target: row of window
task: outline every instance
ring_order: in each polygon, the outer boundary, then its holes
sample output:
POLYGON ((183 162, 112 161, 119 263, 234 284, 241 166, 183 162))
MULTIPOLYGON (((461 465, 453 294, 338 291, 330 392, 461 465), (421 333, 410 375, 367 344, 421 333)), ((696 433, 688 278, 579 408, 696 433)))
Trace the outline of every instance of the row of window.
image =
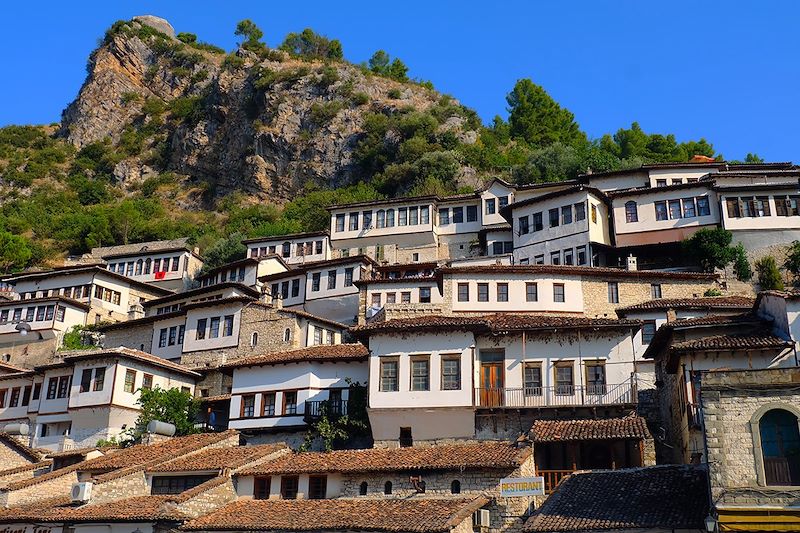
POLYGON ((329 330, 315 326, 313 336, 313 345, 322 345, 324 339, 324 343, 331 345, 335 344, 335 331, 329 330))
POLYGON ((513 241, 492 241, 491 254, 494 255, 498 255, 509 254, 513 252, 514 248, 513 241))
MULTIPOLYGON (((362 212, 352 212, 347 215, 343 214, 337 214, 335 218, 335 232, 345 232, 346 222, 348 231, 356 231, 362 228, 366 230, 373 228, 373 210, 367 210, 362 212)), ((402 207, 397 209, 397 226, 401 226, 424 225, 430 223, 430 212, 428 206, 414 206, 412 207, 402 207)), ((395 227, 395 209, 380 209, 375 212, 375 228, 395 227)))
MULTIPOLYGON (((611 303, 616 304, 620 303, 619 288, 619 282, 608 282, 607 286, 608 292, 608 302, 611 303)), ((651 291, 651 299, 658 299, 662 298, 662 288, 660 283, 651 283, 650 289, 651 291)))
MULTIPOLYGON (((477 292, 476 294, 478 302, 490 302, 490 296, 497 302, 509 302, 509 283, 505 282, 498 282, 496 283, 477 283, 477 292), (490 292, 490 285, 494 285, 494 290, 490 292)), ((472 298, 470 283, 457 283, 457 298, 458 302, 470 302, 472 298)), ((535 282, 525 282, 525 297, 527 302, 537 302, 539 295, 539 284, 535 282)), ((562 283, 553 283, 553 301, 557 303, 561 303, 565 302, 565 285, 562 283)))
POLYGON ((12 323, 20 322, 24 320, 26 322, 34 322, 49 321, 54 319, 59 322, 63 322, 65 317, 65 307, 58 305, 45 305, 32 307, 8 309, 0 310, 0 325, 9 322, 9 318, 12 323))
MULTIPOLYGON (((337 286, 337 270, 328 270, 326 274, 327 282, 327 290, 334 290, 337 286)), ((344 269, 344 287, 349 287, 353 285, 354 277, 354 267, 349 267, 344 269)), ((311 292, 316 292, 320 290, 321 284, 321 272, 316 272, 312 274, 311 292)))
POLYGON ((226 271, 224 270, 212 276, 205 277, 201 282, 201 286, 205 287, 219 283, 223 283, 227 281, 232 282, 244 282, 246 269, 243 266, 238 268, 234 268, 226 271))
POLYGON ((509 195, 497 197, 496 202, 494 198, 489 198, 485 200, 485 213, 488 215, 493 215, 501 209, 509 204, 509 195))
MULTIPOLYGON (((160 315, 181 310, 183 307, 183 302, 179 302, 174 304, 163 306, 156 308, 156 315, 160 315)), ((208 299, 221 299, 221 295, 219 295, 208 299)))
POLYGON ((222 337, 233 336, 233 331, 234 315, 226 315, 223 317, 202 318, 197 320, 196 333, 196 340, 200 340, 208 338, 211 339, 220 337, 220 333, 222 337), (222 323, 222 331, 220 332, 220 326, 222 323))
MULTIPOLYGON (((574 361, 560 361, 554 364, 553 372, 554 394, 559 395, 575 395, 575 382, 574 361)), ((606 394, 607 390, 606 383, 606 369, 603 361, 588 361, 583 363, 586 371, 585 380, 587 394, 606 394)), ((523 392, 525 396, 543 396, 543 371, 541 362, 524 362, 523 367, 523 392)))
MULTIPOLYGON (((310 475, 307 499, 325 499, 327 494, 327 475, 310 475)), ((280 495, 282 499, 296 499, 298 495, 299 481, 299 476, 293 475, 281 476, 280 495)), ((254 500, 268 500, 271 492, 271 476, 259 476, 254 479, 254 500)), ((461 481, 453 480, 450 485, 450 494, 461 494, 461 481)), ((386 481, 383 486, 383 494, 390 496, 393 492, 393 481, 386 481)), ((359 496, 367 496, 369 489, 369 484, 365 481, 359 484, 359 496)), ((425 481, 419 481, 416 488, 418 492, 425 493, 425 481)))
MULTIPOLYGON (((770 206, 770 196, 747 196, 749 197, 726 198, 726 210, 729 218, 763 217, 772 216, 770 206)), ((790 196, 782 195, 772 197, 775 204, 775 216, 800 216, 800 196, 790 196)))
POLYGON ((466 222, 476 222, 478 219, 478 206, 471 205, 466 207, 461 206, 450 208, 444 207, 438 209, 438 220, 439 226, 462 223, 466 220, 466 222))
MULTIPOLYGON (((672 178, 669 182, 669 185, 679 185, 684 183, 684 178, 672 178)), ((668 179, 656 179, 656 187, 666 187, 668 184, 668 179)), ((686 178, 685 183, 693 183, 698 182, 699 178, 686 178)))
MULTIPOLYGON (((705 216, 710 216, 710 205, 708 196, 693 197, 680 199, 658 201, 654 202, 656 219, 658 221, 700 217, 705 216)), ((635 201, 629 201, 625 203, 626 221, 631 223, 638 222, 638 208, 635 201)))
POLYGON ((99 285, 95 285, 95 289, 94 294, 95 298, 108 302, 112 303, 114 305, 121 305, 121 292, 110 289, 99 285))
MULTIPOLYGON (((573 265, 584 266, 588 264, 587 246, 583 245, 573 248, 567 248, 562 250, 558 250, 550 252, 550 264, 555 265, 573 265)), ((545 264, 545 254, 536 254, 533 259, 533 264, 537 265, 541 265, 545 264)), ((529 264, 529 258, 522 258, 518 261, 520 265, 525 265, 529 264)))
MULTIPOLYGON (((129 277, 132 276, 147 275, 154 273, 173 271, 179 271, 180 265, 180 256, 176 256, 171 258, 160 258, 154 259, 148 258, 143 260, 139 259, 135 261, 122 262, 118 263, 109 263, 107 267, 109 271, 124 275, 129 277)), ((184 265, 184 270, 186 269, 186 265, 184 265)))
MULTIPOLYGON (((323 240, 301 242, 295 243, 295 256, 300 257, 323 254, 323 240)), ((277 254, 277 245, 267 245, 269 246, 254 247, 250 249, 250 257, 255 258, 277 254)), ((281 244, 281 257, 286 258, 291 257, 291 252, 292 242, 286 241, 281 244)))
MULTIPOLYGON (((440 380, 440 390, 461 390, 461 359, 459 354, 442 354, 440 358, 441 375, 440 380)), ((410 359, 411 368, 409 390, 414 391, 429 391, 431 386, 430 365, 430 355, 412 355, 410 359)), ((400 390, 399 375, 399 358, 395 357, 380 358, 380 390, 386 392, 396 392, 400 390)))
POLYGON ((102 391, 104 387, 105 375, 106 367, 99 367, 95 368, 91 368, 83 369, 81 377, 80 388, 80 392, 83 393, 91 391, 102 391))
POLYGON ((163 348, 167 346, 182 345, 184 341, 185 329, 184 324, 167 328, 160 328, 159 335, 158 347, 163 348))
MULTIPOLYGON (((548 209, 548 222, 550 228, 566 225, 585 220, 586 218, 586 202, 581 202, 556 208, 548 209)), ((544 230, 543 217, 543 212, 536 212, 529 216, 518 217, 518 234, 521 235, 538 232, 544 230)), ((591 205, 591 215, 593 224, 597 222, 597 211, 595 205, 591 205)))
MULTIPOLYGON (((135 385, 137 376, 137 371, 132 369, 127 369, 125 374, 123 390, 127 393, 133 393, 136 389, 135 385)), ((141 387, 143 389, 152 389, 153 385, 153 375, 144 372, 141 387)), ((182 387, 182 391, 189 392, 189 387, 182 387)))
POLYGON ((22 294, 22 299, 24 300, 38 298, 42 298, 60 296, 77 300, 88 298, 91 294, 91 284, 87 284, 87 285, 75 286, 38 291, 27 292, 22 294))
POLYGON ((240 413, 240 418, 269 417, 278 415, 285 416, 290 416, 297 415, 297 403, 298 395, 297 391, 284 391, 281 393, 282 399, 282 405, 280 411, 277 407, 277 392, 267 392, 261 393, 261 403, 257 411, 256 400, 256 394, 246 394, 241 396, 240 413))
MULTIPOLYGON (((371 293, 371 307, 379 308, 386 304, 392 304, 397 303, 397 293, 393 291, 389 291, 385 293, 375 292, 371 293)), ((427 287, 421 287, 419 290, 419 303, 431 303, 431 288, 427 287)), ((400 291, 400 303, 411 303, 411 291, 400 291)))
POLYGON ((38 400, 41 389, 41 384, 39 382, 33 386, 27 385, 21 388, 19 387, 14 387, 10 389, 0 389, 0 408, 6 408, 6 400, 8 400, 8 408, 14 408, 20 406, 28 406, 31 400, 38 400))

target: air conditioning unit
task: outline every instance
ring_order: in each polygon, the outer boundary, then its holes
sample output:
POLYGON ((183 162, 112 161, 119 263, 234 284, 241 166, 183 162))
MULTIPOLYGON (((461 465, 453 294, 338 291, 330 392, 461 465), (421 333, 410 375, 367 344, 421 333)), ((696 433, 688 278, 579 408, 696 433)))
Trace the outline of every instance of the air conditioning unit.
POLYGON ((90 500, 93 483, 91 482, 79 482, 73 484, 71 492, 71 498, 72 502, 87 502, 90 500))
POLYGON ((473 513, 473 527, 476 528, 490 527, 490 511, 487 509, 479 509, 473 513))

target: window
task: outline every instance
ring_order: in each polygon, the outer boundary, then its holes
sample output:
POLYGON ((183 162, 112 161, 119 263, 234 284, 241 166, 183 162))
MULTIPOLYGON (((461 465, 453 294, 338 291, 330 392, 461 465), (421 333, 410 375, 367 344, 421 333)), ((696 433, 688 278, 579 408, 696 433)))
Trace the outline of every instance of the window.
POLYGON ((495 199, 487 199, 485 202, 485 211, 487 215, 492 215, 496 213, 496 203, 495 199))
POLYGON ((655 210, 656 220, 659 221, 668 220, 667 205, 665 201, 657 201, 653 204, 655 205, 655 210))
POLYGON ((800 197, 794 196, 777 196, 774 198, 776 209, 776 215, 781 216, 796 216, 800 214, 800 209, 798 209, 798 204, 800 201, 800 197))
POLYGON ((37 400, 40 398, 42 383, 35 383, 32 395, 32 400, 37 400))
POLYGON ((174 271, 178 271, 179 269, 180 261, 180 257, 173 257, 172 260, 172 266, 171 270, 174 271))
POLYGON ((345 229, 345 215, 343 214, 337 214, 336 216, 335 231, 338 232, 343 232, 345 229))
POLYGON ((441 386, 442 390, 461 390, 461 384, 460 357, 456 356, 442 357, 441 366, 442 377, 441 386))
POLYGON ((669 218, 674 220, 675 219, 681 219, 681 205, 679 200, 668 200, 669 212, 669 218))
POLYGON ((658 299, 662 298, 662 288, 660 283, 652 283, 651 286, 651 298, 654 299, 658 299))
POLYGON ((401 293, 401 303, 410 303, 411 301, 411 292, 409 291, 404 291, 402 292, 401 293))
POLYGON ((243 395, 241 401, 241 418, 252 418, 255 413, 255 395, 249 394, 251 395, 243 395))
POLYGON ((466 207, 466 222, 473 222, 477 221, 478 217, 478 207, 473 205, 466 207))
POLYGON ((666 187, 667 185, 667 180, 665 179, 657 179, 656 182, 656 187, 666 187))
POLYGON ((151 494, 156 495, 179 494, 195 487, 213 478, 213 475, 187 475, 185 476, 161 476, 153 477, 151 494))
POLYGON ((136 370, 131 369, 127 369, 125 375, 124 382, 124 386, 123 391, 129 393, 133 393, 135 389, 136 370))
POLYGON ((283 393, 283 415, 293 415, 297 414, 297 391, 288 391, 283 393))
POLYGON ((492 255, 499 255, 503 254, 503 245, 502 241, 496 241, 492 243, 492 255))
POLYGON ((638 209, 636 201, 629 201, 625 203, 625 208, 626 222, 631 223, 638 222, 638 209))
POLYGON ((349 216, 349 228, 348 226, 349 231, 355 231, 359 229, 359 215, 356 211, 356 213, 350 213, 349 216))
POLYGON ((398 359, 382 359, 380 363, 381 372, 380 377, 380 391, 391 392, 398 391, 398 359))
POLYGON ((431 301, 431 289, 427 287, 422 287, 419 291, 419 299, 420 303, 430 303, 431 301))
POLYGON ((297 497, 299 481, 299 476, 281 476, 281 486, 280 491, 282 499, 296 499, 297 497))
POLYGON ((681 178, 672 178, 670 184, 673 185, 678 185, 683 183, 683 179, 681 178))
POLYGON ((105 371, 105 367, 94 368, 94 374, 93 391, 102 391, 104 387, 105 371))
POLYGON ((314 329, 313 340, 313 344, 316 345, 320 345, 322 344, 323 334, 323 330, 319 328, 315 327, 314 329))
POLYGON ((36 308, 34 307, 29 307, 27 308, 26 309, 26 316, 25 321, 28 322, 32 322, 34 319, 36 308))
POLYGON ((477 286, 478 293, 477 298, 479 302, 489 302, 489 287, 488 283, 478 283, 477 286))
POLYGON ((311 288, 312 292, 320 291, 320 287, 321 273, 312 273, 312 284, 311 288))
POLYGON ((420 224, 427 224, 430 222, 429 217, 429 210, 428 206, 423 206, 419 208, 420 224))
POLYGON ((0 389, 0 408, 6 407, 5 406, 5 402, 7 391, 7 389, 0 389))
POLYGON ((707 196, 703 196, 701 197, 696 197, 697 216, 710 216, 710 207, 709 200, 707 196))
POLYGON ((254 500, 265 500, 269 499, 270 490, 271 484, 271 476, 266 476, 262 477, 254 477, 254 500))
POLYGON ((412 431, 410 427, 400 427, 399 444, 400 447, 409 447, 413 446, 413 442, 412 431))
POLYGON ((766 486, 795 486, 800 485, 800 456, 797 452, 800 448, 800 433, 798 429, 798 420, 795 415, 785 409, 772 409, 763 415, 759 422, 760 439, 766 486))
POLYGON ((727 214, 729 218, 738 218, 742 217, 741 206, 738 198, 726 198, 726 206, 727 214))
POLYGON ((696 217, 696 213, 695 200, 694 198, 682 198, 683 214, 684 218, 692 218, 696 217))
POLYGON ((56 395, 57 388, 58 382, 58 378, 53 377, 49 379, 47 393, 46 397, 48 400, 55 399, 56 395))
POLYGON ((518 219, 518 231, 519 235, 524 235, 529 233, 530 229, 530 224, 529 226, 530 219, 527 215, 518 219))
POLYGON ((554 302, 559 303, 565 303, 565 288, 564 284, 559 283, 555 283, 553 286, 553 298, 554 302))
POLYGON ((354 267, 349 267, 344 269, 344 286, 347 287, 353 286, 354 267))
POLYGON ((448 225, 450 222, 450 212, 449 208, 440 208, 439 211, 439 225, 448 225))
POLYGON ((586 375, 587 393, 591 395, 602 395, 606 394, 606 378, 605 365, 601 360, 596 362, 586 362, 586 375))
POLYGON ((308 499, 325 499, 327 492, 327 475, 309 475, 309 484, 308 499))
POLYGON ((62 398, 66 398, 68 395, 71 382, 71 376, 62 376, 58 378, 58 389, 57 398, 61 399, 62 398))
POLYGON ((91 386, 92 370, 90 369, 83 369, 81 377, 80 388, 80 393, 88 392, 91 386))
POLYGON ((387 209, 386 212, 386 227, 392 227, 395 225, 394 212, 395 214, 394 209, 387 209))
POLYGON ((540 363, 525 363, 523 367, 523 376, 524 396, 542 396, 542 368, 540 363))
POLYGON ((561 221, 562 225, 571 224, 573 219, 572 208, 571 204, 568 206, 562 206, 561 211, 561 221))
POLYGON ((371 306, 374 307, 381 307, 382 298, 381 293, 377 292, 372 294, 371 299, 371 306))
MULTIPOLYGON (((363 223, 363 229, 367 230, 372 228, 372 211, 362 211, 363 223)), ((318 254, 322 254, 322 241, 317 241, 318 245, 318 254)))
POLYGON ((771 216, 769 201, 768 197, 757 197, 755 200, 755 210, 757 216, 762 217, 771 216))
POLYGON ((65 307, 59 305, 59 306, 56 307, 55 320, 59 322, 63 322, 65 318, 65 307))
POLYGON ((143 261, 140 259, 136 261, 135 266, 135 275, 137 275, 137 276, 142 274, 143 261))
POLYGON ((300 281, 299 279, 295 279, 291 281, 291 294, 292 298, 294 298, 299 297, 300 287, 300 281))
POLYGON ((452 494, 460 494, 461 492, 461 485, 460 481, 454 479, 451 483, 451 489, 450 489, 452 494))
POLYGON ((508 302, 509 297, 508 288, 508 283, 497 283, 496 290, 497 288, 497 302, 508 302))
POLYGON ((642 344, 649 345, 655 335, 656 329, 656 325, 655 321, 644 321, 642 328, 642 344))
POLYGON ((458 283, 457 289, 458 293, 458 302, 469 302, 469 283, 458 283))
POLYGON ((509 201, 509 196, 507 195, 505 196, 498 197, 498 205, 500 209, 508 205, 509 201))
POLYGON ((557 227, 559 224, 559 212, 558 208, 554 208, 549 210, 549 227, 557 227))
POLYGON ((363 481, 359 486, 359 495, 362 496, 366 496, 367 494, 368 489, 368 485, 366 481, 363 481))
POLYGON ((13 387, 11 391, 9 403, 9 407, 13 408, 14 407, 18 407, 20 398, 20 387, 13 387))
POLYGON ((24 406, 28 406, 30 402, 31 396, 31 386, 25 386, 23 390, 22 398, 22 402, 21 405, 24 406))
POLYGON ((552 265, 560 265, 561 263, 561 255, 560 251, 554 251, 556 252, 551 252, 550 257, 550 261, 552 265))
POLYGON ((178 327, 174 326, 169 328, 169 334, 168 345, 172 346, 176 344, 177 336, 177 328, 178 327))
POLYGON ((272 392, 268 393, 262 393, 262 403, 261 416, 274 416, 276 413, 276 393, 272 392))
POLYGON ((43 321, 45 317, 45 306, 40 306, 36 308, 36 321, 43 321))
POLYGON ((159 333, 159 337, 158 346, 160 348, 166 347, 167 343, 168 328, 162 328, 159 333))
POLYGON ((144 373, 143 376, 142 384, 141 388, 146 389, 152 389, 153 383, 153 375, 144 373))
POLYGON ((335 270, 329 270, 327 273, 327 286, 328 290, 332 290, 336 288, 336 283, 337 271, 335 270))
POLYGON ((538 302, 538 287, 537 283, 533 282, 526 282, 526 302, 538 302))
POLYGON ((583 221, 586 217, 586 213, 585 202, 582 202, 574 204, 575 212, 575 221, 583 221))
POLYGON ((332 345, 335 344, 334 332, 331 330, 325 330, 325 340, 326 344, 332 345))
POLYGON ((596 224, 597 222, 597 209, 596 205, 592 204, 591 204, 590 208, 591 216, 591 222, 596 224))
POLYGON ((398 208, 398 226, 404 226, 408 225, 408 208, 404 207, 400 208, 398 208))
POLYGON ((384 485, 384 494, 387 495, 391 495, 392 493, 392 482, 390 481, 386 481, 384 485))
POLYGON ((541 212, 532 214, 533 228, 533 232, 535 232, 543 230, 543 216, 541 212))
POLYGON ((573 363, 572 361, 556 363, 555 370, 555 384, 556 388, 555 393, 558 395, 572 395, 574 392, 574 380, 573 363))
POLYGON ((411 360, 411 391, 425 391, 429 390, 430 379, 429 370, 430 365, 427 356, 425 357, 416 357, 411 360))
POLYGON ((291 339, 291 332, 290 328, 286 328, 284 331, 284 337, 283 335, 284 341, 285 342, 289 342, 291 339))
POLYGON ((209 338, 219 338, 220 317, 213 317, 210 319, 209 332, 209 338))
POLYGON ((565 249, 563 253, 564 260, 564 264, 567 265, 573 265, 574 263, 574 254, 573 249, 569 248, 571 249, 565 249))
POLYGON ((197 320, 196 333, 196 339, 201 340, 205 338, 206 331, 207 319, 203 318, 197 320))
POLYGON ((608 303, 619 303, 619 291, 618 282, 608 282, 608 303))
POLYGON ((233 334, 234 315, 227 315, 224 317, 223 336, 232 336, 233 334))

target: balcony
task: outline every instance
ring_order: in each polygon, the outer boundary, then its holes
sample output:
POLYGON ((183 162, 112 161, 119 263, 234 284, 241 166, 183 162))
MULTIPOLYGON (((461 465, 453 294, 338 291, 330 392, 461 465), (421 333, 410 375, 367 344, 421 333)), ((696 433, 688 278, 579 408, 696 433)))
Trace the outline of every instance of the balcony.
POLYGON ((481 408, 537 408, 560 407, 582 407, 624 405, 632 405, 637 403, 637 392, 635 383, 630 382, 615 384, 580 386, 562 386, 519 388, 476 388, 475 406, 481 408))
POLYGON ((33 440, 33 448, 41 448, 57 452, 67 451, 75 449, 79 447, 72 439, 69 435, 53 435, 55 436, 35 437, 33 440))
POLYGON ((546 494, 550 494, 566 476, 572 474, 575 470, 538 470, 537 474, 543 477, 546 494))
POLYGON ((347 414, 348 401, 343 399, 338 400, 313 400, 305 401, 304 417, 304 421, 310 423, 315 421, 325 414, 330 418, 337 418, 347 414))

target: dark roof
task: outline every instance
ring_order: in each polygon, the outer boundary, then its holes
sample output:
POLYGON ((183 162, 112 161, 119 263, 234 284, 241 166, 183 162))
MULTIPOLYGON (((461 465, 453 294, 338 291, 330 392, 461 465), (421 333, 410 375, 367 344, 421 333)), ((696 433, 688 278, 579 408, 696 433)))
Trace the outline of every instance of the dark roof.
POLYGON ((357 202, 346 204, 337 204, 327 207, 328 211, 353 208, 358 208, 366 206, 388 204, 423 202, 430 202, 432 203, 438 201, 439 197, 435 195, 423 195, 425 196, 403 197, 381 199, 357 202))
POLYGON ((34 298, 26 299, 4 300, 0 300, 0 307, 9 307, 22 306, 40 303, 56 303, 60 302, 88 311, 91 307, 87 304, 74 299, 61 296, 52 296, 50 297, 34 298))
POLYGON ((651 438, 644 419, 638 416, 630 416, 622 418, 602 419, 556 420, 535 420, 530 433, 533 441, 537 443, 595 440, 630 439, 646 439, 651 438))
POLYGON ((95 257, 106 258, 128 257, 128 256, 169 252, 178 250, 185 251, 192 251, 188 244, 188 238, 181 238, 177 239, 136 243, 104 247, 93 248, 90 255, 95 257))
POLYGON ((10 363, 0 362, 0 372, 17 373, 26 372, 30 370, 25 368, 9 364, 10 363))
POLYGON ((321 231, 305 232, 258 237, 245 239, 241 241, 244 244, 256 243, 258 242, 283 240, 299 238, 323 236, 328 236, 329 232, 326 230, 321 231))
POLYGON ((751 309, 755 301, 753 298, 741 296, 722 296, 720 297, 686 298, 666 299, 654 299, 637 304, 615 309, 618 315, 634 311, 661 310, 675 309, 690 310, 733 309, 744 310, 751 309))
POLYGON ((489 502, 483 496, 475 498, 336 499, 314 500, 309 499, 287 500, 239 500, 205 516, 190 521, 182 526, 182 530, 231 531, 379 531, 392 532, 433 533, 447 532, 471 517, 472 513, 489 502))
POLYGON ((698 182, 693 182, 655 187, 640 187, 628 189, 622 189, 614 191, 610 191, 606 194, 613 199, 613 198, 633 196, 647 194, 662 193, 660 192, 679 190, 702 188, 710 189, 713 185, 706 181, 696 181, 698 182))
POLYGON ((267 275, 259 277, 259 281, 268 282, 277 279, 284 279, 282 278, 297 276, 314 269, 323 269, 329 266, 337 266, 342 264, 355 263, 359 262, 372 265, 378 265, 373 259, 365 255, 354 255, 352 256, 344 257, 328 260, 308 262, 300 264, 291 265, 291 269, 286 271, 267 275))
POLYGON ((473 265, 475 266, 441 267, 438 271, 443 274, 457 274, 461 273, 474 274, 525 274, 529 275, 544 274, 558 274, 569 276, 600 277, 604 279, 623 278, 648 279, 686 279, 713 281, 719 277, 715 274, 696 272, 678 272, 654 270, 631 270, 603 267, 592 267, 561 265, 473 265))
POLYGON ((59 352, 62 361, 55 363, 51 363, 35 367, 37 371, 71 364, 77 361, 89 359, 102 358, 121 358, 149 364, 156 366, 192 377, 197 378, 202 377, 198 373, 182 365, 154 355, 138 350, 120 346, 121 347, 102 349, 59 352))
POLYGON ((22 280, 27 280, 45 278, 53 276, 68 275, 85 272, 95 272, 97 275, 101 273, 118 280, 140 288, 146 288, 152 292, 167 295, 174 294, 174 291, 135 280, 126 276, 110 271, 102 265, 92 264, 94 265, 77 265, 55 268, 50 270, 26 273, 24 272, 5 279, 4 281, 13 284, 22 280))
POLYGON ((549 330, 562 329, 629 328, 641 326, 641 321, 635 320, 542 315, 514 313, 496 313, 496 314, 477 316, 457 316, 425 315, 417 317, 377 321, 353 327, 351 331, 355 333, 394 332, 406 332, 438 330, 488 331, 497 332, 513 330, 549 330))
POLYGON ((182 472, 205 471, 220 471, 226 469, 235 469, 283 451, 289 451, 285 444, 281 443, 247 446, 240 446, 221 448, 209 448, 194 454, 178 458, 149 467, 147 472, 182 472))
POLYGON ((579 532, 634 529, 705 530, 704 522, 709 510, 707 490, 707 478, 705 470, 697 467, 680 465, 666 465, 641 468, 603 471, 579 472, 566 477, 533 515, 525 522, 523 532, 579 532))
MULTIPOLYGON (((208 270, 198 276, 198 279, 203 279, 211 276, 221 271, 247 265, 258 265, 260 261, 257 258, 247 257, 233 261, 208 270)), ((273 254, 269 257, 279 257, 273 254)))
POLYGON ((768 350, 792 347, 794 343, 771 334, 768 330, 749 334, 737 334, 717 335, 673 343, 670 347, 670 351, 677 352, 702 351, 731 350, 739 350, 743 349, 752 350, 768 350))
POLYGON ((530 455, 531 451, 530 447, 518 448, 505 442, 493 442, 488 441, 471 444, 444 444, 428 447, 411 447, 388 449, 343 450, 327 452, 302 452, 283 456, 276 460, 243 469, 238 475, 260 475, 314 473, 354 473, 377 472, 466 470, 487 469, 512 470, 521 465, 530 455))
POLYGON ((227 288, 236 288, 250 294, 254 297, 258 297, 260 292, 248 286, 241 283, 228 281, 204 287, 200 287, 183 292, 171 294, 160 298, 147 301, 141 305, 146 308, 160 305, 171 301, 180 300, 209 292, 216 291, 227 288))
POLYGON ((221 366, 220 368, 238 368, 242 367, 303 362, 338 362, 365 361, 368 357, 369 351, 362 343, 349 344, 317 345, 288 351, 274 352, 238 359, 221 366))
POLYGON ((506 218, 510 215, 513 210, 518 208, 567 195, 579 192, 587 192, 593 194, 605 202, 608 202, 608 197, 606 193, 596 188, 581 184, 555 191, 530 198, 509 204, 499 210, 500 214, 506 218))

